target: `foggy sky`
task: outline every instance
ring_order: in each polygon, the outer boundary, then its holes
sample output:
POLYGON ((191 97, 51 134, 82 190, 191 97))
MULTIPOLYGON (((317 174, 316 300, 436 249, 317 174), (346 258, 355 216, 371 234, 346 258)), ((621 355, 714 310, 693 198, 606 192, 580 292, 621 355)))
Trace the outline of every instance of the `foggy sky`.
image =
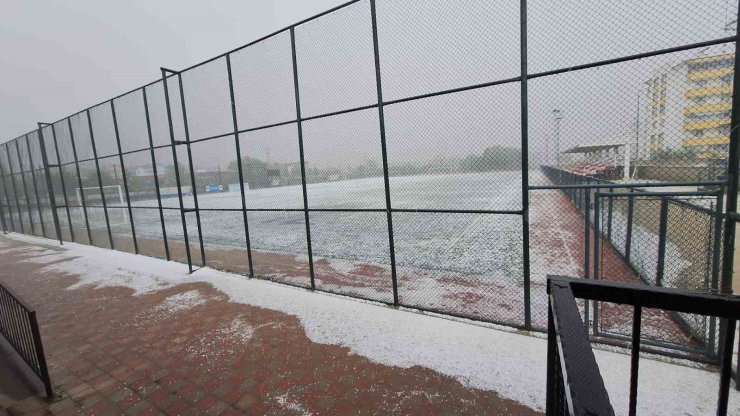
POLYGON ((228 0, 211 1, 139 0, 115 1, 77 0, 45 0, 39 1, 3 0, 0 16, 0 75, 0 143, 35 129, 37 121, 55 121, 89 106, 158 79, 160 67, 183 68, 212 57, 339 4, 344 0, 270 0, 250 1, 228 0))
MULTIPOLYGON (((337 1, 282 1, 197 3, 179 2, 51 2, 46 8, 13 1, 0 32, 6 52, 0 58, 2 105, 1 142, 33 129, 37 120, 52 121, 158 78, 158 67, 184 68, 341 3, 337 1)), ((412 1, 378 0, 378 34, 385 101, 517 76, 519 72, 519 1, 467 0, 412 1)), ((528 18, 529 72, 533 73, 727 36, 723 26, 737 10, 736 0, 691 0, 623 1, 567 0, 555 2, 543 1, 530 2, 528 18)), ((706 53, 723 53, 721 46, 705 51, 695 50, 531 80, 529 84, 530 158, 543 159, 553 151, 553 108, 562 110, 561 149, 584 143, 604 142, 632 131, 638 115, 637 98, 654 69, 706 53)), ((402 163, 476 154, 493 145, 520 147, 520 84, 508 84, 385 107, 389 161, 402 163)), ((303 117, 376 103, 374 60, 368 1, 364 1, 296 28, 296 46, 303 117)), ((284 33, 232 55, 237 112, 241 129, 295 119, 295 108, 289 35, 284 33)), ((380 160, 376 109, 304 123, 304 145, 308 165, 344 167, 380 160)), ((233 129, 224 58, 182 74, 191 140, 225 133, 233 129)), ((243 155, 281 163, 296 162, 298 154, 295 125, 240 135, 243 155)), ((234 139, 220 139, 199 144, 200 168, 223 166, 234 159, 234 139)), ((126 119, 118 120, 122 130, 135 131, 126 119)), ((176 136, 182 140, 183 130, 175 119, 176 136)))

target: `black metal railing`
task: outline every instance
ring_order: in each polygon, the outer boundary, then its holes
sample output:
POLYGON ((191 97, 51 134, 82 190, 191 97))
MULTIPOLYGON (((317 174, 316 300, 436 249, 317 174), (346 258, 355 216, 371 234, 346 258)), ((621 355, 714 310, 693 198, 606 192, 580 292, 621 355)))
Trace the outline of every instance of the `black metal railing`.
MULTIPOLYGON (((628 281, 654 286, 711 292, 718 292, 728 285, 721 273, 721 263, 723 224, 724 186, 718 184, 716 190, 708 191, 687 190, 665 192, 652 189, 665 187, 665 183, 618 183, 604 175, 588 175, 550 166, 542 166, 543 174, 567 197, 583 218, 584 277, 599 280, 628 281), (683 259, 692 263, 684 269, 678 266, 683 259)), ((714 318, 688 316, 672 312, 665 315, 669 318, 656 320, 654 324, 658 326, 652 339, 643 339, 646 349, 658 347, 651 351, 659 354, 691 356, 702 361, 717 362, 717 326, 714 318), (689 346, 684 339, 689 339, 693 342, 689 346)), ((600 324, 601 320, 615 317, 600 310, 598 304, 586 313, 587 325, 593 328, 593 335, 611 339, 618 343, 629 342, 629 337, 600 324)), ((684 183, 680 185, 696 187, 707 183, 684 183)))
POLYGON ((8 342, 36 375, 40 378, 44 385, 47 397, 54 395, 46 361, 35 310, 22 300, 9 289, 0 284, 0 332, 8 342))
POLYGON ((607 302, 634 306, 631 345, 631 360, 629 414, 636 415, 640 345, 641 341, 642 309, 647 308, 712 316, 722 319, 720 373, 717 415, 727 415, 735 328, 740 315, 740 296, 707 294, 675 289, 586 280, 557 276, 549 276, 547 289, 549 297, 548 320, 547 407, 547 415, 614 415, 613 410, 589 341, 587 330, 582 320, 575 298, 600 302, 607 302))

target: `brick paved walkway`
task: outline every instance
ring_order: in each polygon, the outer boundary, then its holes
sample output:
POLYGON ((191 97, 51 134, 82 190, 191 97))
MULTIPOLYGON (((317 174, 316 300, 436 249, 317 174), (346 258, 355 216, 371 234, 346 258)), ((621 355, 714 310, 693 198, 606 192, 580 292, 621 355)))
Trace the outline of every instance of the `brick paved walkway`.
POLYGON ((314 343, 306 335, 298 319, 284 313, 228 302, 226 296, 205 283, 182 285, 145 295, 133 296, 131 289, 119 287, 64 289, 78 280, 75 276, 51 276, 40 273, 43 264, 22 261, 29 256, 29 245, 0 237, 6 246, 1 251, 0 280, 37 308, 52 379, 59 397, 51 404, 36 394, 25 398, 0 394, 0 408, 33 414, 123 414, 130 415, 167 414, 465 414, 530 415, 537 412, 516 403, 499 398, 496 393, 468 388, 451 378, 419 366, 406 369, 378 364, 350 352, 349 348, 314 343))

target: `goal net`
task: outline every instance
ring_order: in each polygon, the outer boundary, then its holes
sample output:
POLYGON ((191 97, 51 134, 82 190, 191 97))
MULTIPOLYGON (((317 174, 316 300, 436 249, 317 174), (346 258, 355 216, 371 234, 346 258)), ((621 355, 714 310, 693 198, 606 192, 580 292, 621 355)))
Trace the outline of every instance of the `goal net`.
POLYGON ((107 205, 108 216, 111 226, 128 224, 128 216, 125 199, 122 187, 119 185, 110 185, 106 186, 102 186, 102 194, 101 187, 91 187, 75 188, 76 196, 81 216, 85 215, 82 202, 84 196, 84 204, 87 208, 87 218, 91 228, 106 227, 104 205, 107 205))

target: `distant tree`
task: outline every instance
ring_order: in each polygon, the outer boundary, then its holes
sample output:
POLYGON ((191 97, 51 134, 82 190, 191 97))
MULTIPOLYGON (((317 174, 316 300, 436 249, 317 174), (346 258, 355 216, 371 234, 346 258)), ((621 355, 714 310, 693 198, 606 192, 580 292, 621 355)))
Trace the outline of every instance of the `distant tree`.
POLYGON ((485 149, 481 156, 471 155, 464 158, 461 165, 461 170, 469 172, 503 171, 510 170, 516 170, 521 168, 521 149, 499 146, 493 146, 485 149))
MULTIPOLYGON (((267 164, 264 162, 258 159, 250 157, 244 157, 242 160, 242 173, 244 182, 248 183, 249 187, 253 189, 267 187, 269 183, 267 172, 267 164)), ((231 161, 227 167, 227 171, 238 174, 238 165, 237 161, 231 161)))

